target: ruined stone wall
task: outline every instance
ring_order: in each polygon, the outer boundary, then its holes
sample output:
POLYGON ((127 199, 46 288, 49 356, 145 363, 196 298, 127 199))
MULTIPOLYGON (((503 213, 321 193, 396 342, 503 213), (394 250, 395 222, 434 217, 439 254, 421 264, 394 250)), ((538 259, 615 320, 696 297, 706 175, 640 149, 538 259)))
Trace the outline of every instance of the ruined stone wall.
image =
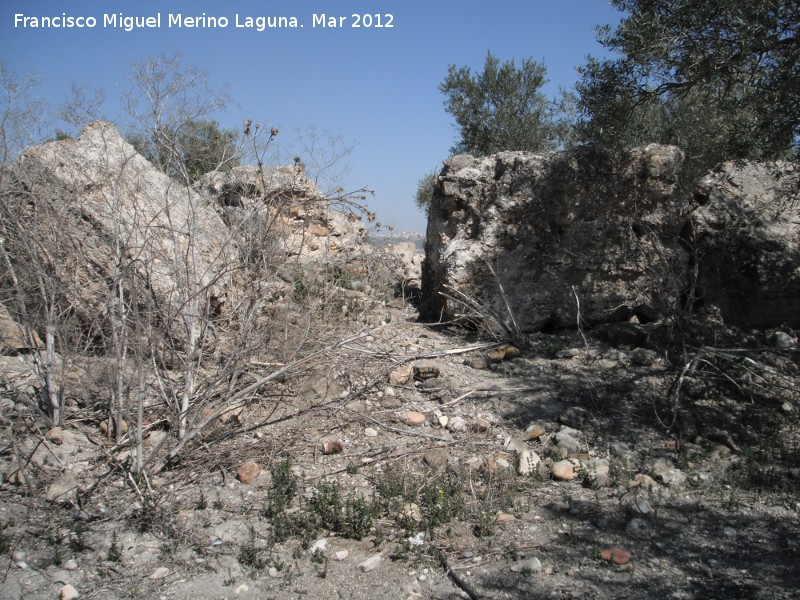
POLYGON ((457 298, 466 297, 507 320, 511 314, 522 332, 551 327, 575 327, 579 300, 581 316, 587 324, 626 319, 635 314, 642 320, 656 319, 679 296, 681 272, 688 260, 677 239, 686 208, 675 193, 683 159, 681 151, 674 147, 652 145, 631 150, 620 157, 590 149, 544 154, 505 152, 483 158, 461 155, 447 161, 441 173, 429 213, 423 281, 423 318, 433 321, 450 320, 469 312, 457 298), (502 285, 510 311, 499 290, 502 285))

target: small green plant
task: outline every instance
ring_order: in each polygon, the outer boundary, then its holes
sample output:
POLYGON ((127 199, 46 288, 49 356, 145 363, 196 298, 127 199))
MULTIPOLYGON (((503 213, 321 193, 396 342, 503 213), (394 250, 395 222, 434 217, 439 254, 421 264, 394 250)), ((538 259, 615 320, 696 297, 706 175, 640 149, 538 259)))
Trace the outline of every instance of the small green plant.
POLYGON ((272 522, 275 541, 285 541, 299 532, 302 521, 287 511, 296 495, 297 491, 297 479, 291 472, 290 460, 287 458, 273 465, 271 469, 272 485, 268 493, 266 505, 262 513, 272 522))
POLYGON ((197 501, 196 505, 196 509, 199 510, 204 510, 208 507, 208 503, 207 500, 204 495, 203 491, 201 491, 200 496, 197 501))
POLYGON ((116 531, 114 531, 112 535, 111 542, 107 555, 108 561, 118 563, 122 562, 122 553, 120 548, 118 542, 116 531))
POLYGON ((88 549, 83 537, 83 531, 81 527, 70 533, 68 544, 69 548, 74 552, 78 553, 88 549))
POLYGON ((317 566, 317 577, 324 579, 327 577, 328 563, 328 557, 323 550, 315 550, 311 555, 310 559, 313 564, 317 566))
POLYGON ((159 555, 162 560, 166 560, 172 557, 176 552, 178 548, 178 544, 177 540, 168 540, 160 545, 159 550, 159 555))
POLYGON ((216 510, 220 511, 224 509, 224 502, 221 498, 218 491, 217 490, 217 495, 212 505, 212 507, 216 510))
POLYGON ((0 554, 6 554, 11 550, 12 546, 12 538, 6 531, 7 525, 2 521, 0 521, 0 554))
POLYGON ((268 562, 263 556, 263 550, 257 546, 255 531, 251 527, 249 537, 247 542, 243 543, 239 550, 238 560, 241 565, 260 570, 267 566, 268 562))
POLYGON ((462 490, 462 476, 453 469, 448 468, 431 481, 421 492, 420 505, 423 514, 426 527, 431 528, 445 523, 463 514, 465 507, 462 490))
POLYGON ((47 537, 47 543, 53 547, 54 551, 53 561, 52 565, 60 566, 62 563, 61 540, 57 532, 50 532, 47 537))

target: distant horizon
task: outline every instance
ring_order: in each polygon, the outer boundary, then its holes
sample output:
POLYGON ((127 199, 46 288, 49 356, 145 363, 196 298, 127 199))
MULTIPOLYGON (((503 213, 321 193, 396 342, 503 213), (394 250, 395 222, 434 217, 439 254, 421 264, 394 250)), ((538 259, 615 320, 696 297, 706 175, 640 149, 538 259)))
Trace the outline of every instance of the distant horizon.
POLYGON ((280 129, 275 148, 285 164, 305 150, 294 141, 295 131, 312 127, 339 137, 340 149, 353 144, 349 170, 342 173, 341 186, 347 190, 368 187, 376 192, 367 202, 379 222, 398 231, 425 233, 425 216, 413 201, 418 181, 448 158, 457 134, 438 87, 451 63, 480 71, 488 51, 503 60, 532 58, 547 65, 549 82, 542 89, 550 98, 577 82, 576 67, 584 63, 586 55, 605 56, 603 47, 596 42, 593 27, 618 22, 622 14, 602 0, 569 0, 563 4, 517 0, 490 4, 473 0, 413 4, 396 0, 346 0, 335 6, 305 6, 289 0, 276 0, 270 3, 242 0, 233 6, 217 0, 173 0, 168 4, 154 0, 88 0, 79 4, 58 0, 43 0, 30 4, 4 5, 0 11, 0 57, 19 78, 36 72, 41 80, 30 95, 51 105, 52 134, 58 126, 54 108, 65 101, 71 82, 108 93, 99 114, 118 125, 123 124, 120 96, 131 87, 125 75, 130 63, 159 54, 181 53, 184 63, 207 72, 211 88, 225 89, 234 102, 215 118, 224 127, 240 131, 245 119, 280 129), (21 28, 20 19, 42 19, 83 19, 84 27, 21 28), (186 17, 198 16, 198 26, 185 28, 186 17), (169 15, 180 14, 181 26, 169 25, 169 15), (146 24, 159 15, 160 27, 146 24), (95 27, 86 27, 86 19, 95 19, 95 27), (141 24, 126 31, 123 23, 141 24), (227 27, 218 26, 222 18, 227 19, 227 27), (217 26, 207 26, 213 16, 217 26))

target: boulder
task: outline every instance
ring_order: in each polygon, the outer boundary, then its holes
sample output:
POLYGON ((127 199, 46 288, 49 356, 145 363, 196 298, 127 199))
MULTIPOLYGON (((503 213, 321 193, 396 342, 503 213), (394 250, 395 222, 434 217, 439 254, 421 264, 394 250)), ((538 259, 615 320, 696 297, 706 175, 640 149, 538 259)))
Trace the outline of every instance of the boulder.
POLYGON ((26 329, 15 320, 3 304, 0 304, 0 354, 10 354, 25 353, 38 348, 44 348, 44 344, 38 335, 36 331, 26 329))
POLYGON ((134 149, 110 123, 98 121, 86 127, 77 138, 50 142, 28 148, 14 166, 14 178, 21 193, 16 198, 20 219, 41 249, 38 260, 52 266, 52 275, 58 280, 59 294, 84 323, 97 327, 97 315, 105 312, 114 288, 116 254, 125 273, 123 284, 129 294, 133 280, 137 282, 140 301, 152 297, 162 312, 160 318, 173 324, 173 335, 180 335, 179 319, 189 293, 203 311, 221 311, 239 253, 229 231, 216 211, 210 198, 180 184, 157 169, 134 149))
POLYGON ((766 329, 783 325, 800 329, 800 242, 800 225, 797 220, 800 207, 800 168, 797 163, 781 162, 758 163, 739 161, 724 163, 701 180, 694 194, 698 207, 692 214, 690 240, 697 257, 697 296, 703 304, 717 306, 725 323, 747 329, 766 329))
POLYGON ((675 273, 683 270, 689 258, 678 242, 683 208, 676 191, 683 160, 681 150, 670 146, 649 145, 617 155, 586 148, 557 153, 502 152, 482 159, 463 154, 447 160, 437 182, 429 214, 422 278, 422 318, 434 321, 456 319, 465 314, 473 314, 476 306, 511 325, 511 314, 520 330, 527 333, 549 327, 576 327, 579 297, 581 318, 588 324, 626 320, 636 314, 643 323, 659 317, 681 292, 674 285, 675 273), (464 298, 473 306, 465 308, 464 298))
POLYGON ((281 240, 280 250, 289 255, 296 255, 302 258, 319 258, 331 252, 344 253, 363 250, 366 245, 366 228, 357 215, 347 210, 340 211, 334 210, 328 198, 304 172, 302 168, 291 166, 264 168, 253 166, 240 166, 227 170, 208 173, 195 183, 194 188, 214 198, 221 214, 230 227, 242 232, 245 239, 250 235, 255 243, 260 244, 272 233, 281 240))

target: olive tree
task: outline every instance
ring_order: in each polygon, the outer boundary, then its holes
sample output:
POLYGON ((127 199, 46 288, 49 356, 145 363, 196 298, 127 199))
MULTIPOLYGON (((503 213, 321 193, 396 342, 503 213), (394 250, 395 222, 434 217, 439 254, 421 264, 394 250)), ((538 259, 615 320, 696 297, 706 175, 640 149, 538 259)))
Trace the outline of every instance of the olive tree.
POLYGON ((674 143, 684 148, 690 168, 699 173, 723 159, 779 157, 800 146, 800 43, 797 26, 800 21, 800 4, 789 0, 772 0, 696 2, 662 2, 654 0, 612 0, 611 4, 627 14, 614 31, 607 26, 599 30, 599 43, 618 56, 604 60, 591 58, 582 69, 578 88, 582 118, 579 125, 582 140, 621 147, 650 142, 674 143))
POLYGON ((446 111, 454 117, 461 138, 451 150, 454 154, 465 153, 481 156, 504 150, 518 150, 541 151, 554 148, 556 132, 552 120, 550 103, 541 90, 546 81, 546 69, 544 64, 530 59, 523 60, 518 68, 513 59, 504 63, 488 52, 483 70, 473 74, 469 67, 449 66, 447 75, 438 88, 446 97, 445 103, 446 111))

